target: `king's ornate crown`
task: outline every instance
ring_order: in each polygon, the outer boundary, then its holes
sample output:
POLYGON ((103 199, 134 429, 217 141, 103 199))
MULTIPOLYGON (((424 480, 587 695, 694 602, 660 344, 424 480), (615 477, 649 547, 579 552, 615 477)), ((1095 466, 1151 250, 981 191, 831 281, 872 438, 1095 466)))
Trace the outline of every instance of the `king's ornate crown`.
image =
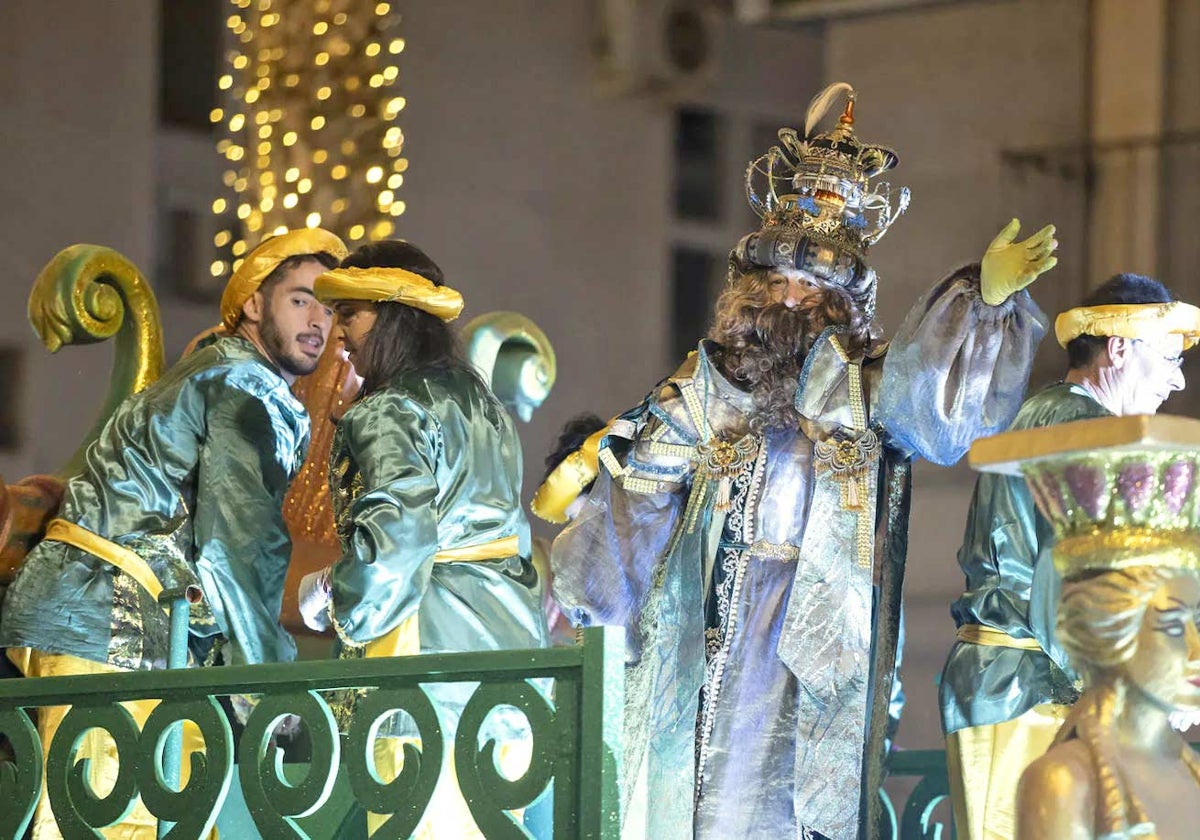
POLYGON ((814 239, 848 252, 861 260, 868 246, 879 240, 910 204, 910 192, 905 186, 899 189, 896 204, 892 204, 891 187, 886 181, 872 185, 870 180, 897 165, 898 155, 890 148, 862 143, 854 132, 855 90, 847 83, 836 83, 823 90, 809 105, 803 137, 793 128, 782 128, 778 133, 780 142, 750 164, 746 177, 747 200, 766 228, 798 228, 814 239), (845 93, 846 106, 834 130, 814 135, 814 129, 835 99, 845 93))
POLYGON ((730 254, 730 279, 753 269, 788 268, 803 270, 818 280, 843 289, 870 322, 874 318, 877 277, 864 257, 868 246, 879 240, 910 203, 909 189, 901 188, 894 206, 889 183, 870 183, 874 177, 896 165, 899 156, 889 148, 861 143, 854 133, 854 90, 848 83, 834 83, 817 95, 808 108, 803 136, 790 127, 779 130, 780 143, 749 164, 746 176, 746 194, 751 207, 762 221, 761 229, 743 237, 730 254), (847 105, 834 130, 819 135, 813 132, 831 104, 844 93, 847 105))

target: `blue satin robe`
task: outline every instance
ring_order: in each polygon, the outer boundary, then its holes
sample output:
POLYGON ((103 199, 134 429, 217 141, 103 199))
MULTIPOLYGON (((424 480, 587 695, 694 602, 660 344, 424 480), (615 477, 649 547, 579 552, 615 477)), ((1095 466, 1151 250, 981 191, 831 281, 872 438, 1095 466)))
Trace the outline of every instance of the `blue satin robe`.
MULTIPOLYGON (((530 560, 530 530, 521 503, 522 460, 520 442, 508 413, 477 378, 460 369, 400 374, 389 385, 354 404, 338 423, 331 449, 330 472, 334 516, 343 554, 332 570, 333 601, 331 613, 346 644, 338 643, 339 657, 362 656, 359 646, 382 636, 417 612, 421 653, 537 648, 548 646, 548 633, 541 607, 541 584, 530 560), (470 562, 434 562, 437 551, 466 547, 516 536, 519 550, 509 557, 470 562)), ((451 729, 473 687, 444 687, 437 692, 451 729)))
MULTIPOLYGON (((951 650, 940 680, 939 690, 943 727, 947 734, 968 727, 1003 723, 1043 703, 1071 704, 1079 696, 1065 656, 1054 640, 1055 574, 1047 551, 1053 540, 1051 527, 1037 510, 1023 478, 987 473, 977 479, 958 562, 966 578, 966 592, 950 607, 956 626, 981 625, 998 629, 1018 639, 1035 639, 1043 649, 1031 650, 957 642, 951 650)), ((1022 430, 1111 415, 1082 386, 1060 383, 1039 392, 1025 402, 1010 428, 1022 430)))

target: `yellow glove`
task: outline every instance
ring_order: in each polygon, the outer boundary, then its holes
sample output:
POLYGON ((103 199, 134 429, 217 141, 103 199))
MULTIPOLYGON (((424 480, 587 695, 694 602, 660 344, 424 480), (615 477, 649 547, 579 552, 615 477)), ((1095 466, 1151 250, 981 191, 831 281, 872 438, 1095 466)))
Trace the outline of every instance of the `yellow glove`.
POLYGON ((1040 275, 1056 266, 1057 260, 1053 253, 1058 243, 1053 237, 1055 230, 1054 225, 1048 225, 1033 236, 1021 242, 1013 242, 1020 229, 1020 221, 1014 218, 995 238, 989 246, 982 260, 981 275, 981 292, 984 302, 993 306, 1001 304, 1013 294, 1027 287, 1040 275))

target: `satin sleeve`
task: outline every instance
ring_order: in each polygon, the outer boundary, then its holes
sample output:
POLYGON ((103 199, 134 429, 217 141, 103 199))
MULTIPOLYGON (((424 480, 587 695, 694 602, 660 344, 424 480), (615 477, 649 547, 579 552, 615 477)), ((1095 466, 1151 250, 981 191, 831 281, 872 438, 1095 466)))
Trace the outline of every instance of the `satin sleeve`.
POLYGON ((361 477, 361 490, 350 503, 349 514, 352 523, 343 557, 334 565, 331 577, 333 594, 332 614, 343 636, 360 645, 383 636, 415 612, 427 587, 438 546, 436 459, 441 449, 441 437, 436 420, 414 400, 385 389, 343 416, 345 443, 361 477))
POLYGON ((1047 319, 1026 291, 1018 292, 996 307, 984 303, 979 290, 979 265, 966 266, 937 284, 909 313, 887 350, 876 417, 886 429, 892 447, 940 465, 952 465, 962 457, 975 439, 1007 429, 1021 406, 1037 347, 1047 328, 1047 319))
POLYGON ((290 481, 303 459, 308 442, 308 419, 288 397, 283 380, 273 383, 235 369, 205 384, 205 442, 199 454, 193 537, 198 572, 206 600, 230 645, 224 657, 229 664, 251 664, 294 660, 294 640, 279 623, 285 581, 291 553, 291 541, 283 515, 283 501, 290 481))

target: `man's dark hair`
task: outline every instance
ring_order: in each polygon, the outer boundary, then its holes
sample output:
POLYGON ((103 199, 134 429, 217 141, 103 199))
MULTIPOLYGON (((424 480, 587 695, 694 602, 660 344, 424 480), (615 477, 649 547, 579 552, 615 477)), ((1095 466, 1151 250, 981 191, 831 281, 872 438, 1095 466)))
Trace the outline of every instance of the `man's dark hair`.
MULTIPOLYGON (((603 428, 607 424, 595 413, 583 413, 571 419, 566 423, 561 431, 552 451, 545 458, 545 471, 543 481, 569 456, 581 447, 588 437, 603 428)), ((590 490, 592 485, 588 484, 581 492, 585 494, 590 490)))
POLYGON ((290 271, 309 261, 315 261, 321 264, 325 269, 331 269, 338 266, 338 259, 327 251, 310 254, 298 254, 287 257, 283 260, 267 275, 259 286, 259 291, 265 295, 269 295, 273 288, 281 282, 290 271))
MULTIPOLYGON (((446 322, 433 314, 402 303, 385 301, 375 304, 376 320, 356 356, 355 368, 363 378, 362 396, 373 393, 401 373, 416 371, 458 370, 472 377, 488 390, 475 368, 467 359, 457 335, 446 322)), ((430 280, 436 286, 444 285, 443 272, 435 262, 416 246, 399 240, 388 240, 364 244, 343 260, 342 268, 401 268, 430 280)))
MULTIPOLYGON (((1079 307, 1125 304, 1171 303, 1175 300, 1169 289, 1157 280, 1141 275, 1129 273, 1121 273, 1115 275, 1090 293, 1080 302, 1079 307)), ((1076 337, 1067 344, 1068 364, 1071 369, 1084 368, 1093 363, 1107 346, 1108 336, 1084 335, 1076 337)))

